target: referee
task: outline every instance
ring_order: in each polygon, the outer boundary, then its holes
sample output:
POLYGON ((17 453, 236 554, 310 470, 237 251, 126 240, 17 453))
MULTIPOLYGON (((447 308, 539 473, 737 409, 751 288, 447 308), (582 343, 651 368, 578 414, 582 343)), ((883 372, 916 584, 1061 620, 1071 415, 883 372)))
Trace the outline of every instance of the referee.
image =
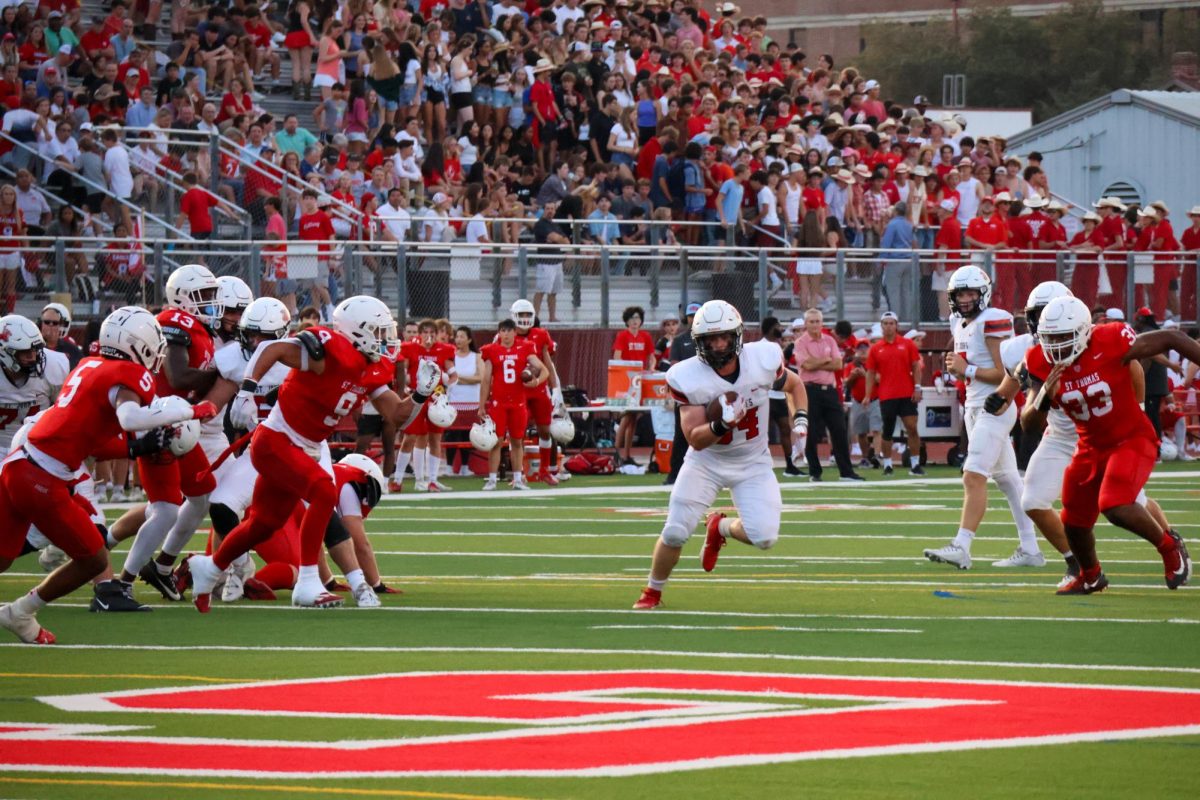
POLYGON ((920 463, 920 442, 917 423, 918 404, 921 398, 920 382, 922 370, 920 354, 913 341, 898 334, 899 320, 890 310, 881 316, 883 338, 872 345, 867 358, 866 392, 868 396, 877 386, 882 420, 882 459, 884 476, 893 474, 892 453, 893 440, 897 419, 901 420, 906 431, 911 475, 922 476, 926 474, 920 463))
POLYGON ((842 481, 860 481, 865 480, 854 471, 849 452, 845 412, 837 388, 837 374, 842 371, 842 351, 834 337, 822 330, 823 314, 815 308, 807 311, 804 318, 804 332, 798 335, 794 343, 793 360, 808 394, 809 434, 805 453, 809 466, 809 480, 820 483, 822 470, 818 452, 818 445, 827 428, 832 449, 842 481))

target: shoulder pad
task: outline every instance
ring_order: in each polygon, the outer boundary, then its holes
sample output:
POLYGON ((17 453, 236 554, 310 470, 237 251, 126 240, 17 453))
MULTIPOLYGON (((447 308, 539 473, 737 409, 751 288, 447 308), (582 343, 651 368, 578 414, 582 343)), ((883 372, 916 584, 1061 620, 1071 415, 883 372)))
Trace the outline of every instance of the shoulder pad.
POLYGON ((325 348, 319 337, 310 330, 305 330, 298 333, 295 337, 297 341, 307 352, 310 359, 315 360, 323 360, 325 357, 325 348))
POLYGON ((178 345, 186 347, 190 347, 192 342, 191 335, 186 331, 181 328, 173 327, 163 327, 162 330, 165 341, 170 345, 178 345))

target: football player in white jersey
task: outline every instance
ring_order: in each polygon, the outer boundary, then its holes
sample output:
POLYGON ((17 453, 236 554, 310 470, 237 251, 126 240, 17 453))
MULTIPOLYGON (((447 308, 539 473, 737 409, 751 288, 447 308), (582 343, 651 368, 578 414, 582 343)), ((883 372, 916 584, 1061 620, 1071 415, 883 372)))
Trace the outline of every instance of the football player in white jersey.
POLYGON ((957 379, 967 381, 964 421, 969 439, 967 456, 963 466, 964 501, 958 533, 950 544, 941 548, 924 550, 925 557, 932 561, 950 564, 960 569, 969 569, 972 563, 970 551, 973 539, 987 507, 987 478, 991 477, 1006 497, 1018 531, 1021 552, 1028 555, 1026 566, 1042 566, 1045 562, 1039 551, 1033 523, 1021 508, 1022 485, 1010 436, 1017 417, 1016 406, 1011 405, 999 415, 988 414, 984 408, 986 399, 1000 384, 1005 376, 1001 355, 1001 344, 1013 336, 1013 316, 1006 311, 989 307, 992 284, 986 272, 976 266, 963 266, 954 272, 948 283, 948 292, 953 308, 954 352, 946 355, 946 369, 957 379))
POLYGON ((8 454, 14 436, 28 416, 33 416, 49 405, 56 395, 62 379, 53 386, 47 375, 48 358, 44 340, 38 327, 22 316, 12 314, 0 318, 0 452, 8 454))
MULTIPOLYGON (((1030 432, 1042 430, 1041 438, 1025 470, 1022 508, 1047 540, 1062 556, 1066 563, 1066 572, 1059 586, 1067 586, 1079 573, 1079 563, 1071 551, 1060 516, 1053 508, 1062 491, 1064 474, 1078 443, 1078 433, 1074 423, 1060 408, 1054 407, 1043 413, 1034 413, 1033 403, 1034 393, 1029 391, 1026 404, 1020 415, 1022 428, 1030 432)), ((1005 341, 1001 348, 1001 356, 1007 373, 1002 383, 985 401, 985 410, 993 414, 1002 414, 1025 382, 1022 378, 1026 355, 1031 348, 1038 347, 1037 327, 1041 311, 1055 298, 1073 296, 1069 288, 1057 281, 1047 281, 1038 285, 1030 294, 1025 311, 1029 332, 1005 341)), ((1160 507, 1142 491, 1136 501, 1146 507, 1164 530, 1171 528, 1160 507)), ((1028 556, 1019 548, 1011 557, 992 563, 996 567, 1028 566, 1028 556)))
POLYGON ((711 572, 728 537, 766 550, 778 539, 782 500, 768 445, 769 392, 779 377, 787 375, 782 390, 791 394, 796 409, 792 429, 802 449, 807 432, 807 392, 796 374, 784 369, 782 349, 775 343, 763 340, 743 345, 743 323, 739 312, 726 301, 710 300, 697 311, 691 324, 697 355, 671 366, 665 377, 671 394, 680 405, 680 422, 690 447, 671 493, 667 518, 654 550, 649 582, 633 608, 646 611, 662 604, 662 591, 687 541, 722 488, 729 488, 740 518, 731 518, 713 512, 707 521, 702 567, 711 572), (720 398, 722 418, 709 422, 706 411, 709 403, 720 398), (735 391, 737 398, 729 402, 724 394, 735 391))

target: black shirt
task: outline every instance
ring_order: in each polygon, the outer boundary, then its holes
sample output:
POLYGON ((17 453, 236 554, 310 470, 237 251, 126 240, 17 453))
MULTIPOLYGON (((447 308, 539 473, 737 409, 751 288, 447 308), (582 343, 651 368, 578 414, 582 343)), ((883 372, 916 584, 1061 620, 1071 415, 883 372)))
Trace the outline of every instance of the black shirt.
MULTIPOLYGON (((538 221, 533 228, 534 241, 539 245, 547 245, 550 234, 555 233, 570 237, 560 224, 543 216, 538 221)), ((536 251, 535 260, 542 263, 551 264, 560 264, 563 259, 560 247, 539 247, 536 251)))
POLYGON ((695 356, 696 352, 695 343, 691 334, 690 323, 685 321, 680 332, 673 341, 670 350, 669 359, 672 364, 676 364, 688 358, 695 356))
POLYGON ((611 131, 617 121, 602 111, 597 111, 592 114, 590 122, 590 138, 596 142, 597 148, 600 155, 600 162, 605 163, 610 161, 610 152, 608 148, 608 143, 611 131))

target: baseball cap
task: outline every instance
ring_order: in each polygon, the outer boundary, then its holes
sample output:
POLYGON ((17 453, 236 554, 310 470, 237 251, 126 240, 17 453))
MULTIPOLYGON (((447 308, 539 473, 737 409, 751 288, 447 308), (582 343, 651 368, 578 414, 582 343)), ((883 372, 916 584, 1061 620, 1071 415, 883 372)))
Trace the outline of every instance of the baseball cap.
POLYGON ((929 100, 927 96, 923 95, 917 95, 913 101, 913 106, 920 105, 930 105, 929 100))
POLYGON ((685 316, 693 316, 701 309, 701 304, 692 302, 688 304, 685 311, 685 316))
POLYGON ((1136 317, 1141 318, 1145 317, 1154 318, 1154 312, 1147 307, 1140 307, 1136 313, 1136 317))
POLYGON ((679 321, 679 317, 677 313, 669 311, 664 314, 662 318, 662 322, 675 321, 679 321))
POLYGON ((60 54, 64 54, 68 55, 72 54, 73 50, 71 44, 62 44, 57 52, 60 54))
POLYGON ((947 199, 939 202, 939 207, 946 211, 953 212, 957 210, 957 207, 953 200, 947 199))
POLYGON ((794 329, 799 328, 803 328, 805 323, 803 318, 795 318, 792 320, 791 327, 794 329))
POLYGON ((909 331, 905 335, 906 339, 914 340, 926 337, 926 331, 919 329, 914 329, 909 331))
POLYGON ((873 79, 867 81, 864 88, 868 91, 879 88, 880 86, 879 82, 873 79))
POLYGON ((432 201, 434 205, 438 205, 445 202, 449 199, 449 196, 442 192, 438 192, 433 195, 432 201))
POLYGON ((899 322, 899 318, 894 312, 890 311, 886 311, 880 316, 880 321, 891 320, 899 322))
POLYGON ((1105 318, 1109 320, 1124 321, 1125 319, 1125 314, 1121 309, 1113 307, 1114 308, 1108 308, 1105 313, 1105 318))

